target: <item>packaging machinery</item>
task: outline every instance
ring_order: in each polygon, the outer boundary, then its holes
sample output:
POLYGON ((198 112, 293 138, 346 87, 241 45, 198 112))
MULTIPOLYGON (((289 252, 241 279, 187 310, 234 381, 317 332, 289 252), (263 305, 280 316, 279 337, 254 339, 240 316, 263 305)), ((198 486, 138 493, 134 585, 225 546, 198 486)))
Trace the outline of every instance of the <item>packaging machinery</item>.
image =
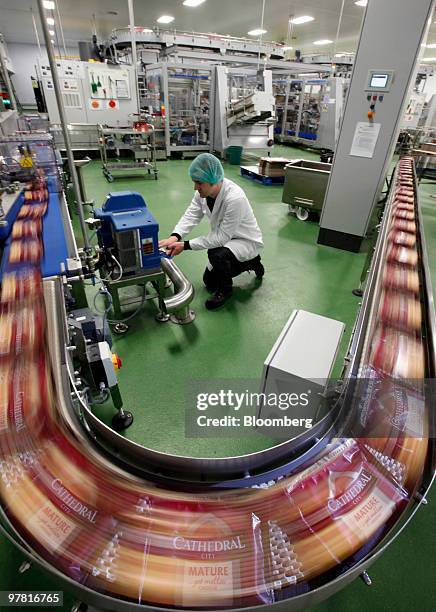
POLYGON ((266 148, 273 145, 273 126, 275 115, 275 102, 272 90, 272 72, 268 70, 254 70, 221 66, 216 66, 215 100, 214 105, 214 150, 223 155, 227 147, 235 145, 250 149, 266 148))
POLYGON ((209 110, 213 99, 214 85, 214 79, 213 68, 205 64, 185 63, 181 65, 168 62, 157 63, 146 66, 146 91, 143 96, 141 103, 153 115, 156 131, 161 133, 164 138, 164 145, 167 157, 179 153, 184 156, 195 155, 202 151, 212 151, 212 118, 209 110))
MULTIPOLYGON (((34 310, 43 301, 45 316, 40 341, 26 341, 25 367, 2 370, 2 376, 13 376, 15 388, 26 388, 24 408, 20 414, 11 392, 2 403, 1 455, 3 476, 0 482, 1 528, 28 558, 53 574, 58 584, 99 609, 132 610, 140 604, 143 609, 198 609, 214 607, 289 610, 315 604, 367 570, 416 513, 433 478, 435 455, 431 425, 434 414, 434 391, 430 385, 435 376, 435 316, 413 162, 404 157, 395 173, 363 300, 348 351, 342 378, 326 393, 330 415, 320 436, 309 437, 303 447, 283 443, 260 453, 220 459, 169 456, 137 445, 100 422, 88 407, 83 374, 71 365, 71 330, 66 310, 65 285, 59 276, 19 288, 2 283, 1 301, 11 300, 16 314, 26 307, 31 290, 34 310), (29 397, 33 372, 33 363, 39 363, 39 383, 29 397)), ((291 348, 297 376, 303 372, 295 351, 305 352, 305 344, 291 348)), ((335 344, 341 332, 340 323, 334 333, 335 344)))
POLYGON ((308 145, 320 149, 327 149, 333 151, 339 132, 347 81, 339 77, 332 77, 327 79, 293 78, 287 77, 285 91, 281 93, 277 107, 277 123, 275 129, 275 136, 278 141, 283 143, 290 142, 308 145))

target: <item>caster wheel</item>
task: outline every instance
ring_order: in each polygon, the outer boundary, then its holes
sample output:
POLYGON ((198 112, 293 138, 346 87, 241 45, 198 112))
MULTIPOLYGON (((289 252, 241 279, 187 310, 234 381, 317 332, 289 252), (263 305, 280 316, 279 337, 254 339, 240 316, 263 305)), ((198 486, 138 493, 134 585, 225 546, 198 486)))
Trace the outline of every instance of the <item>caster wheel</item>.
POLYGON ((363 295, 363 291, 360 289, 353 289, 352 292, 353 295, 357 297, 362 297, 363 295))
POLYGON ((308 210, 301 207, 299 207, 296 212, 296 214, 297 218, 301 221, 305 221, 307 220, 309 216, 309 212, 308 210))
POLYGON ((297 208, 293 205, 288 205, 288 213, 292 214, 296 212, 297 208))
POLYGON ((113 328, 114 333, 115 333, 119 335, 125 334, 128 331, 129 327, 129 326, 123 323, 116 323, 113 328))
POLYGON ((110 183, 114 182, 114 177, 111 175, 109 175, 106 177, 108 182, 110 183))

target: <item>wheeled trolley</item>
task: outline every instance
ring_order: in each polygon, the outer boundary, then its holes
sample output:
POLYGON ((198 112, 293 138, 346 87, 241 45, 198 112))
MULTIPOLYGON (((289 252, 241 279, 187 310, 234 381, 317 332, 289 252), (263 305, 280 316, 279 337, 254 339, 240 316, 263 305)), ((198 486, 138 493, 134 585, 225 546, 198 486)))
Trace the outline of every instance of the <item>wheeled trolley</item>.
POLYGON ((131 176, 141 173, 154 177, 157 181, 158 175, 156 160, 155 134, 153 125, 142 122, 133 127, 113 127, 98 125, 99 145, 103 174, 109 182, 113 182, 116 177, 131 176), (121 151, 131 152, 130 157, 121 157, 121 151))

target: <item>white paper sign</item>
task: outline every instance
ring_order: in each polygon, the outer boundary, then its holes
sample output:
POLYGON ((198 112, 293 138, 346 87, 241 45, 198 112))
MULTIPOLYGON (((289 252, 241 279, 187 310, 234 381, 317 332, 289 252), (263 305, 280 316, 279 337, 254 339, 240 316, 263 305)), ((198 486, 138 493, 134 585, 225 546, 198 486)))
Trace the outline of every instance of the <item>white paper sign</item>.
POLYGON ((369 158, 373 157, 375 148, 380 130, 381 125, 380 123, 358 122, 356 127, 350 152, 350 156, 356 156, 369 158))

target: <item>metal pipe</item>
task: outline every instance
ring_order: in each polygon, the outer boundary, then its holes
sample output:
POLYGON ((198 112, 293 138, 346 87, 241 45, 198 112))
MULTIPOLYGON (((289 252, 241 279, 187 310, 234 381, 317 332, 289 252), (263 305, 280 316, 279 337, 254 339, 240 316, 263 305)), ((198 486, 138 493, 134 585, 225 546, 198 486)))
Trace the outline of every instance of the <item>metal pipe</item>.
POLYGON ((55 2, 57 12, 59 28, 60 28, 61 35, 63 46, 64 52, 64 56, 66 59, 67 55, 66 46, 64 35, 64 33, 59 10, 59 2, 55 2))
POLYGON ((137 55, 136 42, 135 22, 133 6, 133 0, 128 0, 129 21, 130 25, 131 41, 132 63, 134 68, 135 88, 137 103, 137 108, 139 114, 140 112, 140 101, 138 83, 137 55))
POLYGON ((66 115, 60 85, 58 73, 53 48, 50 37, 43 4, 43 0, 37 0, 42 29, 45 42, 53 80, 54 89, 56 97, 60 119, 68 162, 79 219, 84 243, 85 250, 89 256, 91 250, 91 246, 88 238, 87 229, 84 217, 83 204, 80 193, 80 188, 76 168, 74 162, 74 157, 71 145, 70 135, 68 129, 66 115))
MULTIPOLYGON (((257 70, 259 70, 260 62, 261 51, 262 45, 263 33, 261 32, 259 40, 259 46, 258 57, 257 70)), ((264 22, 265 4, 265 0, 262 0, 261 24, 261 30, 263 30, 264 22)))
POLYGON ((334 58, 336 54, 338 41, 339 40, 339 36, 342 20, 344 8, 345 0, 342 0, 342 4, 341 7, 340 12, 337 29, 333 52, 333 62, 335 61, 334 58))
POLYGON ((17 110, 17 104, 16 99, 14 93, 13 86, 9 74, 6 61, 6 57, 3 44, 4 40, 3 36, 0 33, 0 67, 3 73, 3 77, 9 96, 11 109, 17 110))
POLYGON ((39 52, 40 57, 42 56, 42 52, 41 47, 39 36, 37 29, 37 27, 35 17, 33 10, 33 8, 31 8, 32 18, 35 36, 39 52))
POLYGON ((178 323, 190 323, 194 318, 194 313, 189 309, 189 305, 193 300, 195 293, 194 287, 174 262, 173 260, 162 258, 161 261, 162 269, 172 282, 174 286, 175 294, 163 300, 167 314, 175 313, 174 314, 178 323))

